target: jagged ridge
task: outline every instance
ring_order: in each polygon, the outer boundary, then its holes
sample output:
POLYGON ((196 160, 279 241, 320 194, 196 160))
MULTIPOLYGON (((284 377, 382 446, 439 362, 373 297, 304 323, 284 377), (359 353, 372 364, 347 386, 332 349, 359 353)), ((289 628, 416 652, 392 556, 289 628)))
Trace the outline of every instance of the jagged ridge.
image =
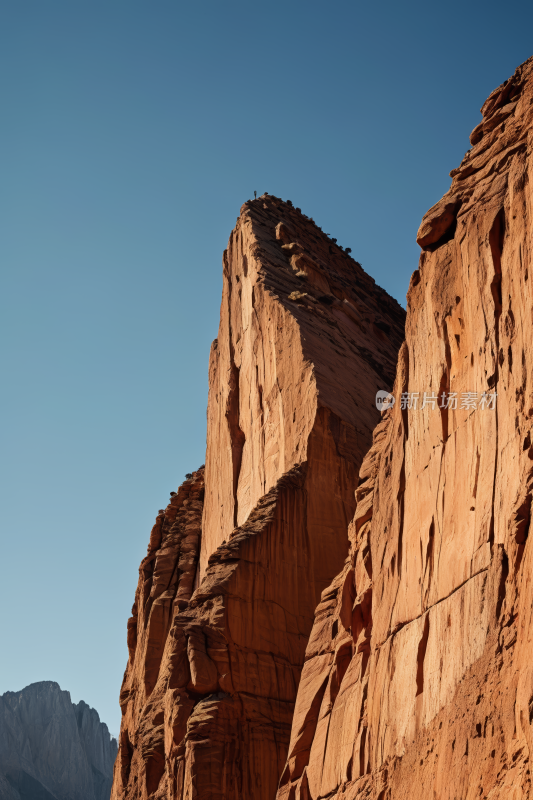
POLYGON ((62 691, 56 682, 44 681, 32 684, 18 692, 7 692, 0 697, 0 796, 4 800, 109 800, 113 766, 117 751, 117 741, 109 735, 108 727, 101 722, 97 712, 82 701, 72 704, 69 692, 62 691))

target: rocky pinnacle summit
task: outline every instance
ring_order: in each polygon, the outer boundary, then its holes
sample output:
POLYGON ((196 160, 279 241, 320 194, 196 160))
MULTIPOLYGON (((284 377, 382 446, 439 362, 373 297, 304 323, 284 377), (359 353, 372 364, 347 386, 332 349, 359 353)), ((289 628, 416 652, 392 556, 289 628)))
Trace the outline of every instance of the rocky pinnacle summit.
POLYGON ((140 577, 128 633, 130 656, 121 693, 123 717, 112 797, 274 798, 288 750, 292 715, 307 643, 321 591, 342 568, 349 551, 348 526, 354 512, 357 475, 380 416, 374 401, 378 389, 392 389, 397 354, 404 335, 405 311, 365 273, 359 264, 304 214, 276 197, 265 195, 244 204, 223 256, 223 287, 219 333, 210 351, 206 464, 180 487, 155 522, 140 577))

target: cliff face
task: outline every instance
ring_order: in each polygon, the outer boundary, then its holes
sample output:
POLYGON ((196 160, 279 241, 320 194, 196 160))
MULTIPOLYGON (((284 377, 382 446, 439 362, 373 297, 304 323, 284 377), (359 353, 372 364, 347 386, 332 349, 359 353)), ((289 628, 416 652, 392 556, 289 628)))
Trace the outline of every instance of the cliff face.
POLYGON ((404 335, 404 311, 370 279, 353 259, 298 210, 266 194, 244 205, 222 260, 224 280, 219 335, 210 353, 206 465, 185 482, 159 515, 141 571, 133 612, 128 625, 129 660, 121 694, 123 717, 113 790, 113 798, 240 798, 273 799, 287 754, 293 709, 306 646, 320 592, 341 568, 348 553, 347 529, 354 512, 357 475, 379 416, 375 406, 375 391, 392 387, 397 352, 404 335))
POLYGON ((61 690, 56 682, 40 682, 29 686, 19 692, 7 692, 0 697, 0 797, 4 800, 109 800, 113 768, 117 750, 116 740, 111 738, 106 725, 100 722, 97 712, 82 701, 76 705, 72 704, 69 693, 61 690))
POLYGON ((451 190, 424 218, 417 237, 423 251, 409 288, 406 341, 400 352, 394 393, 397 404, 384 413, 360 472, 356 512, 350 528, 350 554, 342 571, 322 594, 307 650, 294 716, 288 757, 277 799, 434 798, 527 798, 531 796, 530 755, 533 751, 532 573, 533 553, 529 533, 533 475, 531 431, 533 416, 533 306, 531 248, 533 224, 533 62, 532 58, 490 96, 482 108, 483 120, 471 135, 472 148, 452 174, 451 190), (401 393, 410 393, 410 402, 400 403, 401 393), (420 393, 416 409, 412 393, 420 393))

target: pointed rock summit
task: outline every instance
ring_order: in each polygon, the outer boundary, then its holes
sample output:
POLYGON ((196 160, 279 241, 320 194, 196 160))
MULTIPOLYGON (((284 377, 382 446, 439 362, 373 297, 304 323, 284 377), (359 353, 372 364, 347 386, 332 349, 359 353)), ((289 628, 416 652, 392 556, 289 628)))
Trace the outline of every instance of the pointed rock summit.
POLYGON ((348 527, 354 513, 358 474, 381 414, 376 407, 376 392, 392 390, 398 351, 404 337, 405 311, 365 273, 355 260, 301 211, 273 196, 265 195, 244 204, 223 257, 223 288, 219 334, 210 352, 206 464, 187 479, 157 518, 143 562, 128 632, 129 658, 121 694, 123 716, 112 796, 116 800, 139 798, 273 800, 287 756, 295 702, 315 608, 323 590, 340 571, 349 553, 348 527))
POLYGON ((110 736, 107 726, 100 721, 98 713, 82 701, 76 705, 72 703, 68 692, 62 691, 56 682, 45 681, 32 684, 18 692, 7 692, 0 697, 0 800, 108 800, 111 788, 113 767, 117 751, 117 741, 110 736))

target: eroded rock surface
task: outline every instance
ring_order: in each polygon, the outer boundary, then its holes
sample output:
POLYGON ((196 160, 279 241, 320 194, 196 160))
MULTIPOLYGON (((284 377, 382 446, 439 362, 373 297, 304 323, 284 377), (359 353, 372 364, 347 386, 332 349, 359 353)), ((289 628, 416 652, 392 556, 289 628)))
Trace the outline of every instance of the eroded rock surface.
POLYGON ((210 354, 206 465, 182 485, 154 526, 128 627, 129 659, 121 695, 123 717, 113 790, 113 798, 240 799, 273 800, 286 758, 295 699, 316 604, 322 590, 341 568, 348 553, 347 529, 354 512, 357 476, 379 415, 375 406, 375 391, 392 387, 397 354, 404 335, 404 312, 349 255, 296 208, 266 194, 244 205, 224 255, 220 330, 210 354))
POLYGON ((424 250, 409 289, 406 341, 400 352, 394 394, 419 393, 418 408, 395 406, 384 413, 360 472, 356 512, 350 527, 350 552, 343 569, 321 596, 307 650, 293 721, 289 751, 277 800, 363 800, 491 798, 531 798, 530 756, 533 752, 532 543, 529 534, 533 479, 532 244, 533 222, 533 59, 528 60, 483 105, 483 120, 471 136, 473 147, 455 171, 449 192, 424 218, 417 238, 424 250), (497 394, 495 408, 489 408, 484 395, 497 394), (423 407, 424 392, 437 398, 423 407), (476 392, 475 408, 464 396, 476 392))

